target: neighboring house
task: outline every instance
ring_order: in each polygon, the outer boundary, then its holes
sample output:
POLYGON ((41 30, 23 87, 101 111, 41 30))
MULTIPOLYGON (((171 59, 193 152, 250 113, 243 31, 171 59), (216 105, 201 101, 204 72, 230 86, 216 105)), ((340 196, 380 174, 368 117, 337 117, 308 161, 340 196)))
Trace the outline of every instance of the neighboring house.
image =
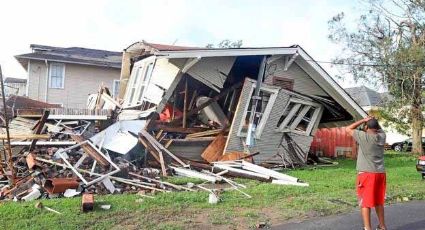
MULTIPOLYGON (((261 152, 253 158, 257 163, 268 162, 281 164, 304 163, 316 130, 323 127, 340 127, 366 116, 365 112, 323 69, 320 65, 299 46, 281 47, 235 48, 215 49, 171 46, 141 42, 137 42, 125 49, 123 55, 123 69, 120 80, 124 88, 121 89, 119 97, 124 99, 123 105, 124 109, 119 116, 125 117, 126 111, 133 116, 137 110, 140 115, 134 117, 146 117, 147 108, 165 116, 162 121, 175 119, 174 112, 167 118, 167 110, 186 111, 191 108, 198 107, 214 99, 214 103, 197 113, 192 110, 190 122, 195 121, 229 128, 229 132, 224 138, 220 152, 223 156, 241 152, 250 153, 261 152), (252 100, 259 75, 262 76, 259 107, 253 108, 252 100), (251 113, 255 116, 256 129, 251 129, 251 113), (259 72, 263 63, 265 63, 264 73, 259 72)), ((184 140, 174 139, 169 143, 168 150, 194 160, 202 160, 201 154, 212 139, 184 140)), ((169 127, 161 124, 157 128, 165 131, 175 128, 171 123, 169 127)))
POLYGON ((22 96, 26 96, 26 91, 27 79, 19 78, 14 78, 8 77, 4 80, 5 90, 5 95, 8 96, 13 95, 22 96))
POLYGON ((119 78, 120 74, 122 53, 102 50, 73 47, 66 48, 38 45, 29 45, 33 52, 14 56, 28 73, 28 81, 26 94, 29 98, 53 104, 58 104, 64 107, 71 108, 86 108, 88 94, 96 93, 101 84, 111 89, 112 93, 117 94, 119 89, 119 78))
MULTIPOLYGON (((354 87, 345 89, 356 102, 368 113, 378 109, 383 106, 385 102, 388 98, 388 93, 380 93, 365 86, 358 87, 354 87)), ((393 129, 389 127, 382 127, 385 131, 387 136, 386 141, 390 145, 394 143, 394 142, 398 142, 403 141, 409 138, 409 136, 400 133, 393 129)), ((380 123, 383 124, 383 122, 380 123)), ((425 135, 425 133, 422 134, 425 135)))

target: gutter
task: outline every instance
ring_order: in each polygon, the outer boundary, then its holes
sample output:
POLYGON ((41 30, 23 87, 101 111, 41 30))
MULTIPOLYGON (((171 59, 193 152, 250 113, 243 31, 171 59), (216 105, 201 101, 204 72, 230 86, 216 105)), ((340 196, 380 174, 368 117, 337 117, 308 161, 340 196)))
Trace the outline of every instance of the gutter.
POLYGON ((47 104, 48 94, 49 78, 49 70, 50 72, 48 61, 49 60, 45 59, 46 69, 46 82, 45 97, 45 101, 47 104))

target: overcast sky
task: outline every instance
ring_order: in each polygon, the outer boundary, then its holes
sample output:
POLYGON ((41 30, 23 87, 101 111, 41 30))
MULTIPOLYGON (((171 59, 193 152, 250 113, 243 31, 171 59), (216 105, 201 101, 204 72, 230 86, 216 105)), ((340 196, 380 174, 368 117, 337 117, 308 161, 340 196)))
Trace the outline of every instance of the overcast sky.
MULTIPOLYGON (((12 56, 30 52, 29 44, 37 44, 66 47, 76 46, 117 51, 121 51, 132 43, 143 39, 149 42, 181 45, 204 46, 209 43, 217 43, 224 39, 243 40, 243 46, 287 46, 295 44, 301 45, 314 59, 321 61, 330 61, 337 53, 338 47, 327 39, 328 34, 327 21, 333 16, 342 11, 354 15, 358 8, 359 3, 355 1, 333 0, 200 0, 128 0, 124 1, 100 0, 44 1, 46 0, 28 1, 15 0, 0 2, 0 27, 1 31, 0 54, 0 62, 5 77, 26 77, 26 72, 12 56)), ((344 88, 354 84, 350 77, 343 80, 337 79, 344 88)), ((321 64, 332 76, 338 72, 328 65, 321 64)))

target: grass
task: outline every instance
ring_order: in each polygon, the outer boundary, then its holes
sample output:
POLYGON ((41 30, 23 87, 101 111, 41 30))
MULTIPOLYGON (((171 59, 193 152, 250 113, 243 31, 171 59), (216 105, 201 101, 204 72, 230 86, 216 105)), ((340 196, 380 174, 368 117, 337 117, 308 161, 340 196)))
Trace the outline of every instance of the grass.
MULTIPOLYGON (((0 217, 2 229, 174 229, 196 229, 203 228, 226 229, 233 228, 242 229, 253 228, 257 223, 262 222, 269 224, 281 223, 293 218, 300 219, 336 214, 353 210, 356 206, 356 200, 354 187, 355 175, 355 161, 349 160, 338 160, 339 165, 332 167, 312 167, 284 172, 310 183, 310 187, 297 187, 277 185, 249 180, 238 179, 238 182, 245 184, 248 188, 244 190, 254 198, 248 199, 235 191, 224 192, 221 196, 222 201, 215 205, 208 205, 208 194, 204 192, 180 192, 156 194, 154 199, 144 198, 137 195, 118 195, 96 196, 96 204, 95 211, 87 213, 80 212, 80 197, 59 199, 42 200, 44 205, 64 213, 59 215, 35 208, 35 202, 6 202, 0 203, 0 217), (100 204, 112 204, 111 210, 104 210, 100 209, 100 204)), ((385 159, 387 172, 387 203, 400 202, 404 200, 416 200, 425 199, 424 182, 415 170, 416 158, 406 153, 400 153, 388 152, 385 159)), ((196 183, 200 181, 181 178, 172 178, 168 181, 183 184, 189 182, 196 183)))

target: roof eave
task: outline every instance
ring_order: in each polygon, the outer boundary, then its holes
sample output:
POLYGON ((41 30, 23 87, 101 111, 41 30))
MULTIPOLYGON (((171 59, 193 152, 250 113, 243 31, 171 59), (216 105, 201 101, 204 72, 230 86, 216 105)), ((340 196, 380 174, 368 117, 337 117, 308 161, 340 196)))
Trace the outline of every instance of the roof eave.
POLYGON ((51 61, 65 63, 73 64, 77 64, 84 65, 101 67, 112 68, 121 69, 121 64, 115 66, 113 65, 106 65, 91 63, 74 61, 58 60, 59 59, 45 58, 27 57, 26 56, 18 55, 19 56, 15 56, 15 57, 21 64, 26 70, 27 68, 27 67, 23 65, 20 59, 23 60, 31 60, 46 61, 44 60, 51 61))
POLYGON ((185 58, 206 57, 212 57, 235 56, 244 56, 267 55, 283 55, 294 54, 297 52, 297 48, 243 48, 241 49, 214 49, 194 50, 172 51, 157 51, 153 54, 159 57, 172 58, 185 58))

